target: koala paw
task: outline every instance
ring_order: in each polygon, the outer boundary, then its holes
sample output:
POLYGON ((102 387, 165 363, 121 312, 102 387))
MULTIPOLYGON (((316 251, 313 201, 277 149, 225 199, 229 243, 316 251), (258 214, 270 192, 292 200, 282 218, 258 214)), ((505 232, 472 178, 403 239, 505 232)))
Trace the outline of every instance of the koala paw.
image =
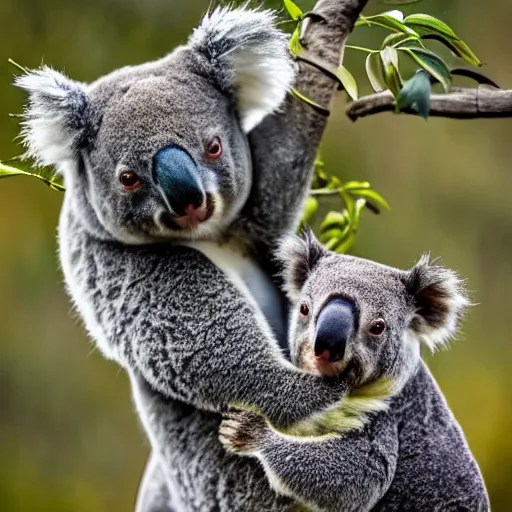
POLYGON ((251 456, 260 449, 265 439, 271 432, 270 427, 263 416, 254 412, 236 408, 231 408, 224 416, 219 428, 219 438, 227 451, 241 455, 251 456))

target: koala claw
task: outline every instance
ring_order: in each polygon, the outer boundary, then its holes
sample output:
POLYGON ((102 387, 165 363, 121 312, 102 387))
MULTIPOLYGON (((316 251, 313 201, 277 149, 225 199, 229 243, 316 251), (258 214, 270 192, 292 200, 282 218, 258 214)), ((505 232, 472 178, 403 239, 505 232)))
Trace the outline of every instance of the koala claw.
POLYGON ((260 449, 264 440, 270 433, 270 427, 265 419, 262 415, 249 411, 236 408, 231 408, 224 416, 219 428, 219 439, 227 451, 240 455, 252 456, 260 449))

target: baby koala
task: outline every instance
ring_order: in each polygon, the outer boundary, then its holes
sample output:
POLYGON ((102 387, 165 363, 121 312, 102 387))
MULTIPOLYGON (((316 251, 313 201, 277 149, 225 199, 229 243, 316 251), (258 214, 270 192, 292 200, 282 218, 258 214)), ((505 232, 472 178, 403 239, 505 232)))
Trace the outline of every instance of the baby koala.
POLYGON ((286 290, 294 305, 289 343, 292 360, 298 367, 330 377, 347 375, 355 383, 351 392, 338 406, 286 430, 278 430, 257 412, 235 409, 223 420, 219 437, 229 451, 259 459, 273 488, 279 493, 296 498, 300 509, 319 511, 488 511, 489 503, 481 473, 461 430, 435 381, 420 358, 421 342, 433 350, 447 342, 456 332, 459 319, 468 304, 461 281, 453 271, 430 263, 425 256, 410 270, 404 271, 360 258, 329 252, 308 231, 303 236, 286 239, 278 253, 284 267, 286 290))

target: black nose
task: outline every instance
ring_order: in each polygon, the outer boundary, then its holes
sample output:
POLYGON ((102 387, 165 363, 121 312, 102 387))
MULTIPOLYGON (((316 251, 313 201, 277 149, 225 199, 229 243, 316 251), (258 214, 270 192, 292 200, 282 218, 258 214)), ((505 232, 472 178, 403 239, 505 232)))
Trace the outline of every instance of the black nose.
POLYGON ((317 357, 330 362, 334 362, 342 360, 345 354, 346 346, 349 339, 356 329, 356 312, 354 306, 351 302, 340 298, 336 298, 331 300, 324 306, 319 315, 317 320, 314 350, 317 357))
POLYGON ((205 195, 201 185, 196 163, 187 152, 178 146, 172 145, 159 150, 154 156, 153 167, 154 177, 156 182, 161 188, 172 210, 177 216, 181 216, 185 215, 187 209, 191 204, 194 209, 200 207, 203 203, 205 199, 205 195))

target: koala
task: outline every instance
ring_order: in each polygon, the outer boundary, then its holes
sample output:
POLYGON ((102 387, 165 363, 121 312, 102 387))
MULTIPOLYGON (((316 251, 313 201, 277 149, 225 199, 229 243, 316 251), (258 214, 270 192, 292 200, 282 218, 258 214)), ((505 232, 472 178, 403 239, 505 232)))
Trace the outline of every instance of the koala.
MULTIPOLYGON (((286 338, 285 301, 271 277, 274 266, 269 257, 279 237, 295 229, 312 179, 314 159, 327 117, 287 92, 293 85, 322 106, 330 103, 336 84, 331 77, 302 62, 294 66, 288 51, 288 38, 275 27, 275 15, 268 10, 217 8, 205 17, 184 45, 157 61, 120 69, 89 84, 79 83, 45 66, 17 78, 15 84, 28 92, 23 132, 28 155, 40 164, 54 166, 64 179, 66 189, 59 224, 59 254, 67 290, 91 337, 105 356, 121 364, 131 379, 135 404, 154 451, 145 477, 138 510, 236 510, 291 510, 297 502, 271 490, 257 461, 227 455, 217 437, 221 416, 233 402, 256 406, 277 426, 292 424, 332 405, 349 389, 346 380, 304 373, 285 359, 278 343, 286 338)), ((321 50, 323 62, 335 68, 339 63, 347 25, 336 1, 325 1, 319 11, 330 21, 308 50, 321 50)))
POLYGON ((231 452, 259 460, 271 485, 278 493, 296 498, 310 510, 321 511, 488 511, 489 503, 482 476, 460 428, 432 376, 420 358, 420 344, 435 350, 456 333, 458 321, 468 303, 461 281, 453 271, 430 263, 426 255, 410 270, 401 270, 356 257, 336 254, 325 249, 309 231, 302 237, 286 239, 278 253, 284 264, 287 292, 296 305, 292 313, 290 347, 292 360, 298 367, 323 375, 341 375, 353 367, 357 376, 353 388, 337 409, 326 416, 317 416, 290 429, 281 429, 256 411, 234 410, 228 414, 220 429, 221 440, 231 452))

